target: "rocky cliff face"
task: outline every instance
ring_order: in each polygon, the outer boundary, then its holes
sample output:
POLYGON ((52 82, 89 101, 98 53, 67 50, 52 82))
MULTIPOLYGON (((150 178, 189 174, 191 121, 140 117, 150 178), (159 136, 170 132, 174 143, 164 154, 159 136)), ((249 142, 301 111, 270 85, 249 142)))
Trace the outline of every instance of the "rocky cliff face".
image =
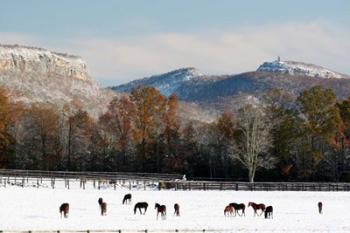
POLYGON ((62 106, 67 103, 73 102, 78 102, 84 110, 95 116, 101 113, 107 105, 113 95, 109 92, 99 87, 96 82, 89 78, 86 63, 79 57, 66 54, 57 53, 39 48, 19 46, 0 45, 0 85, 8 89, 14 97, 14 101, 21 101, 25 103, 44 102, 62 106))

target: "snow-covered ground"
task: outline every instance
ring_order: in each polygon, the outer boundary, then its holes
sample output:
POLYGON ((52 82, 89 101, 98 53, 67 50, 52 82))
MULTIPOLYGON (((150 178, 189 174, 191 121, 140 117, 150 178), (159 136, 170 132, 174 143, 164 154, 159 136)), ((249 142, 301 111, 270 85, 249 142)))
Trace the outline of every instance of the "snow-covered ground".
POLYGON ((208 191, 177 191, 135 190, 129 191, 128 189, 119 187, 115 190, 111 187, 103 186, 100 190, 92 188, 92 185, 88 183, 85 190, 79 189, 79 182, 74 182, 69 190, 64 188, 62 184, 57 184, 55 189, 42 187, 38 188, 32 187, 22 187, 7 185, 6 187, 0 186, 0 230, 92 230, 96 229, 103 230, 142 230, 146 229, 150 232, 154 230, 171 230, 175 233, 175 229, 184 230, 215 230, 215 232, 350 232, 350 193, 344 192, 262 192, 208 191), (250 201, 274 206, 274 219, 266 219, 262 217, 254 217, 252 208, 246 209, 246 217, 224 217, 223 210, 226 205, 231 202, 246 203, 250 201), (156 213, 154 209, 155 202, 167 205, 168 215, 166 220, 156 220, 156 213), (133 204, 139 201, 146 201, 150 204, 146 215, 133 214, 133 204), (70 202, 69 219, 60 218, 58 210, 59 205, 64 202, 70 202), (107 204, 107 216, 99 216, 98 197, 103 197, 107 204), (132 205, 122 205, 122 199, 125 194, 131 192, 133 196, 132 205), (173 216, 173 203, 180 203, 181 217, 173 216), (324 212, 321 216, 317 210, 317 201, 322 201, 324 206, 324 212))

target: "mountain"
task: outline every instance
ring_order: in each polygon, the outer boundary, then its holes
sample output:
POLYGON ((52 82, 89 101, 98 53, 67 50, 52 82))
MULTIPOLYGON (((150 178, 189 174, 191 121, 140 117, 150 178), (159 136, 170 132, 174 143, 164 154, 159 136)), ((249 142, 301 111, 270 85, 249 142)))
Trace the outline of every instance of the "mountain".
POLYGON ((73 102, 79 105, 85 110, 95 117, 102 113, 111 99, 114 95, 110 91, 100 88, 97 83, 90 78, 87 70, 87 66, 84 60, 80 57, 66 54, 53 52, 40 48, 12 45, 0 45, 0 85, 8 89, 13 97, 14 101, 20 101, 29 104, 38 102, 54 104, 58 106, 63 106, 64 104, 73 102))
POLYGON ((336 72, 330 70, 321 66, 301 62, 291 61, 281 61, 279 57, 276 61, 269 62, 265 62, 256 70, 258 71, 269 72, 273 72, 287 74, 291 75, 304 76, 320 78, 350 78, 349 76, 336 72))
POLYGON ((203 76, 200 72, 194 68, 184 68, 175 70, 164 74, 151 76, 151 77, 133 81, 126 84, 115 87, 112 87, 113 90, 119 92, 131 92, 131 90, 139 86, 151 86, 157 88, 164 96, 169 96, 173 93, 185 82, 203 76))
POLYGON ((204 75, 193 68, 188 68, 176 70, 171 72, 142 79, 119 86, 113 87, 111 89, 118 92, 129 92, 134 88, 138 86, 152 86, 159 89, 163 94, 168 95, 174 92, 180 100, 188 102, 195 102, 204 105, 213 105, 217 107, 224 108, 227 103, 232 103, 232 100, 240 100, 259 97, 264 93, 270 89, 277 88, 285 90, 296 96, 302 91, 317 85, 333 89, 337 96, 342 99, 347 98, 350 94, 350 80, 349 76, 334 72, 320 66, 300 62, 288 61, 279 61, 265 62, 255 71, 232 75, 204 75), (177 74, 173 81, 173 73, 177 74), (189 77, 188 73, 194 74, 189 77))

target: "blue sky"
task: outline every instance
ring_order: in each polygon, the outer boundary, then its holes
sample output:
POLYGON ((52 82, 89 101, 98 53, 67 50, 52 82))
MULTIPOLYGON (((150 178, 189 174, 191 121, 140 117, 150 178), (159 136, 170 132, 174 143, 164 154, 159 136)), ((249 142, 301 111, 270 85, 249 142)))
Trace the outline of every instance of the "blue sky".
POLYGON ((131 80, 185 66, 194 66, 204 73, 212 74, 237 73, 255 69, 262 61, 274 59, 278 55, 287 60, 297 60, 319 64, 344 73, 350 73, 350 65, 344 60, 350 60, 350 39, 350 0, 329 1, 303 0, 284 1, 280 0, 220 1, 199 0, 107 1, 67 0, 53 1, 25 0, 1 1, 0 14, 0 43, 35 45, 53 50, 80 55, 87 61, 91 76, 104 86, 122 83, 131 80))

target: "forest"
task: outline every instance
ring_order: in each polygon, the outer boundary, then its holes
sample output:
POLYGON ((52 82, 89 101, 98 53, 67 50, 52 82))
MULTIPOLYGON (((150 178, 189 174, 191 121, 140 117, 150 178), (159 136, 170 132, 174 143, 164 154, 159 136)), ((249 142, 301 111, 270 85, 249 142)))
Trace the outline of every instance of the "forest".
POLYGON ((33 104, 29 106, 18 102, 14 104, 5 88, 0 90, 0 168, 75 171, 114 171, 174 173, 186 174, 189 179, 201 179, 248 181, 350 181, 349 147, 350 131, 350 98, 339 101, 332 90, 316 86, 302 92, 296 98, 282 90, 274 89, 267 92, 257 101, 243 104, 235 111, 228 109, 220 115, 214 122, 208 123, 188 121, 179 117, 179 102, 175 94, 167 98, 156 89, 151 87, 140 87, 133 90, 130 95, 123 95, 111 101, 106 112, 97 119, 93 118, 86 112, 80 109, 78 104, 67 104, 61 108, 48 104, 33 104))

